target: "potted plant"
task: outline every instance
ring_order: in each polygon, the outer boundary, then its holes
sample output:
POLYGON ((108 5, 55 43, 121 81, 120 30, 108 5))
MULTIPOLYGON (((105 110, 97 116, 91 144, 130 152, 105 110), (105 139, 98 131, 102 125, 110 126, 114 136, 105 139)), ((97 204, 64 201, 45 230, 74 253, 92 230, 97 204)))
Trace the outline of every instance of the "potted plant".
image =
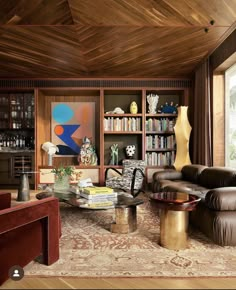
POLYGON ((60 192, 68 191, 70 187, 70 181, 74 180, 78 180, 82 173, 81 171, 79 172, 75 172, 76 168, 73 166, 60 166, 60 167, 52 169, 53 174, 54 172, 55 177, 54 190, 55 192, 59 191, 60 192))

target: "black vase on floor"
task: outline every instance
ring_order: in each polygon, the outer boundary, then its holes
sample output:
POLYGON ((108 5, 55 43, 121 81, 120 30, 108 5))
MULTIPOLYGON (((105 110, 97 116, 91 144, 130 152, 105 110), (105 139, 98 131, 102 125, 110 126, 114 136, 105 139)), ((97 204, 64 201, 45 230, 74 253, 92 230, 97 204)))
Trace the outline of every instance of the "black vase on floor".
POLYGON ((20 183, 18 191, 17 201, 26 201, 30 200, 30 190, 29 185, 28 174, 26 173, 21 173, 20 179, 20 183))

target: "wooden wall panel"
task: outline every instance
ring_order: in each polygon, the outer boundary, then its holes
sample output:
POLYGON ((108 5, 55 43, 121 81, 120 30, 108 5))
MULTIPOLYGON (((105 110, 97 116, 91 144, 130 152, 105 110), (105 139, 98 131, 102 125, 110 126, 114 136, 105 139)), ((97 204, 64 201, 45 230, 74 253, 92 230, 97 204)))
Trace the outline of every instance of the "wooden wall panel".
POLYGON ((224 166, 225 164, 225 102, 224 79, 224 72, 234 63, 236 63, 236 30, 234 30, 215 51, 211 54, 210 59, 211 68, 214 74, 213 79, 213 165, 224 166))
POLYGON ((225 105, 224 90, 224 75, 214 75, 213 80, 213 165, 216 166, 224 166, 225 164, 225 113, 224 109, 225 105))
POLYGON ((5 78, 56 78, 107 78, 111 77, 118 78, 174 77, 189 76, 201 62, 205 58, 225 39, 234 26, 236 6, 236 0, 213 0, 209 1, 201 0, 164 0, 160 1, 148 0, 43 0, 28 1, 24 0, 0 0, 0 36, 0 45, 1 49, 0 58, 0 77, 5 78))
MULTIPOLYGON (((210 57, 211 67, 212 65, 212 70, 218 70, 219 67, 236 52, 236 28, 220 46, 214 51, 210 57)), ((226 67, 223 69, 227 69, 229 67, 226 67)))
MULTIPOLYGON (((37 134, 36 167, 38 170, 39 166, 44 166, 48 165, 48 157, 46 153, 41 148, 43 143, 47 141, 51 141, 51 102, 88 102, 90 101, 95 102, 95 132, 96 144, 94 144, 99 155, 100 147, 100 124, 97 118, 99 118, 100 106, 99 101, 100 103, 99 95, 95 96, 89 96, 89 92, 86 96, 81 95, 81 92, 76 95, 74 91, 75 95, 70 95, 70 92, 65 91, 61 92, 39 91, 38 106, 38 110, 36 119, 37 125, 37 134)), ((53 158, 53 166, 66 165, 72 165, 70 164, 78 165, 77 156, 71 157, 57 157, 53 158)))

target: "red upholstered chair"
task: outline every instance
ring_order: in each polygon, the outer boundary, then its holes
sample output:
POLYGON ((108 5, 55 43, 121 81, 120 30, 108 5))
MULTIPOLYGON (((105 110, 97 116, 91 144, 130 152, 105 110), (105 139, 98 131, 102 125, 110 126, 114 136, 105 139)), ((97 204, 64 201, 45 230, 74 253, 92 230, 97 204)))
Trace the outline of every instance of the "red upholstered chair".
POLYGON ((59 259, 59 238, 61 234, 59 208, 59 203, 57 198, 51 197, 36 201, 28 202, 12 207, 10 207, 11 199, 11 193, 0 193, 0 285, 8 279, 8 271, 12 266, 17 265, 23 267, 33 260, 37 258, 44 264, 49 265, 55 262, 59 259))

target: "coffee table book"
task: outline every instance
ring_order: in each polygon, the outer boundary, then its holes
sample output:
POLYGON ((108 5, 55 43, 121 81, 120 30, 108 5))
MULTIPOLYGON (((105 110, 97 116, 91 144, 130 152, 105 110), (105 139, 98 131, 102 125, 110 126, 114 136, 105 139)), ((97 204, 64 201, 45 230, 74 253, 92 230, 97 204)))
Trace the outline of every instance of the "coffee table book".
POLYGON ((83 192, 88 194, 93 195, 100 194, 113 193, 113 189, 108 187, 84 187, 83 190, 83 192))
POLYGON ((84 198, 91 200, 102 200, 113 199, 117 198, 117 194, 116 192, 110 193, 103 193, 95 194, 91 195, 86 193, 82 191, 81 191, 79 195, 84 198))
POLYGON ((114 202, 110 201, 94 202, 83 201, 82 199, 82 202, 80 198, 78 201, 81 202, 81 206, 87 207, 90 208, 99 208, 104 207, 102 208, 106 207, 113 208, 114 206, 114 202))

